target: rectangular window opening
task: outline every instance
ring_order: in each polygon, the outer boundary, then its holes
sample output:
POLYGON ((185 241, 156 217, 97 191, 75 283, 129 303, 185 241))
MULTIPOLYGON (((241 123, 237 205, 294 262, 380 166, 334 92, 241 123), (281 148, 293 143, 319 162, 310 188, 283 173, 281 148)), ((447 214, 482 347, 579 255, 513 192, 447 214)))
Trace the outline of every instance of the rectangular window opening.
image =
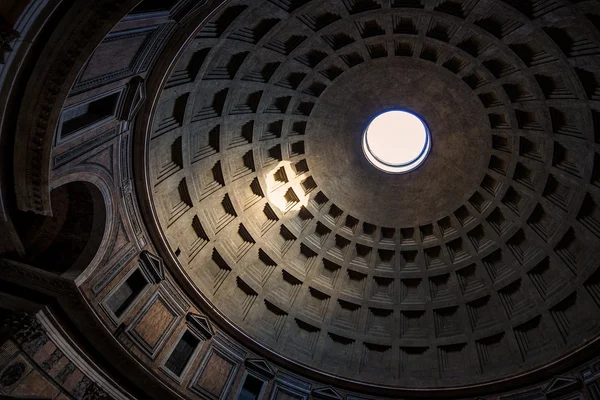
POLYGON ((115 93, 91 102, 74 107, 64 112, 62 118, 61 138, 66 138, 74 133, 92 125, 104 119, 115 115, 116 108, 119 98, 120 93, 115 93))
POLYGON ((180 377, 200 342, 199 339, 188 331, 187 330, 181 338, 170 355, 164 366, 175 375, 180 377))
POLYGON ((113 293, 107 301, 107 305, 117 318, 120 318, 131 304, 132 304, 148 283, 142 272, 138 269, 128 277, 126 281, 113 293))
POLYGON ((246 377, 238 398, 238 400, 258 400, 263 386, 265 382, 251 375, 246 375, 246 377))

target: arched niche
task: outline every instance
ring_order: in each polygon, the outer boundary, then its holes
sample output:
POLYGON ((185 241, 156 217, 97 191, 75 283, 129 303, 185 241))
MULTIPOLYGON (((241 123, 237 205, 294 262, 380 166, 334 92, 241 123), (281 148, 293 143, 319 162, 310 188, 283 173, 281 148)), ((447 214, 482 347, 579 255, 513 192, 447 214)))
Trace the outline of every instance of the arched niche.
POLYGON ((21 261, 46 271, 62 275, 66 273, 76 276, 83 272, 93 259, 101 245, 106 227, 106 216, 107 212, 102 193, 94 184, 82 181, 76 181, 63 184, 51 191, 52 216, 43 216, 31 213, 22 213, 17 216, 15 223, 25 249, 25 256, 19 257, 21 261))
POLYGON ((117 24, 124 17, 139 4, 141 0, 100 0, 92 1, 78 0, 69 2, 62 11, 64 15, 60 20, 49 22, 39 33, 46 41, 41 51, 33 55, 38 57, 31 71, 27 74, 29 78, 22 94, 19 99, 19 112, 16 117, 14 132, 20 132, 14 138, 13 176, 15 183, 15 196, 18 209, 45 215, 52 213, 51 199, 48 189, 50 180, 51 154, 55 136, 64 104, 75 81, 82 68, 98 45, 117 24))

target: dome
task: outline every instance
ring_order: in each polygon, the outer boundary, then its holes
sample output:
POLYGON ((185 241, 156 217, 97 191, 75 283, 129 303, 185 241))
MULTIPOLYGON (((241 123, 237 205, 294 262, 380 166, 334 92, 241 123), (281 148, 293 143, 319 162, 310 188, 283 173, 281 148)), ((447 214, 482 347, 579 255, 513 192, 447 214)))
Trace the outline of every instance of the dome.
MULTIPOLYGON (((408 387, 472 384, 508 377, 560 356, 583 339, 571 341, 568 326, 557 324, 552 297, 577 305, 576 275, 593 257, 595 234, 581 226, 575 211, 582 208, 594 158, 593 111, 575 68, 552 37, 559 34, 548 27, 533 35, 531 21, 508 5, 445 2, 430 9, 413 2, 341 2, 335 0, 308 3, 295 9, 271 2, 233 2, 199 31, 180 59, 158 102, 148 161, 152 199, 160 227, 181 268, 199 292, 236 328, 285 358, 350 380, 408 387), (423 117, 431 128, 432 152, 419 169, 402 175, 388 175, 369 164, 361 150, 363 132, 376 114, 389 109, 407 109, 423 117), (176 78, 198 53, 204 56, 193 81, 181 83, 176 78), (177 112, 182 117, 177 130, 167 124, 177 112), (567 222, 570 206, 575 206, 572 223, 567 222), (224 26, 217 38, 213 27, 224 26)), ((576 312, 579 322, 569 318, 570 324, 585 326, 590 314, 576 312)))
MULTIPOLYGON (((81 362, 75 366, 106 392, 165 398, 284 398, 444 397, 511 396, 524 391, 551 398, 589 386, 600 374, 596 354, 600 320, 600 160, 599 152, 600 6, 596 1, 428 0, 237 0, 219 2, 101 0, 87 11, 82 1, 65 10, 12 7, 42 25, 27 25, 23 16, 12 25, 27 39, 51 34, 39 48, 13 44, 5 73, 3 92, 17 112, 3 120, 3 143, 14 143, 0 187, 7 240, 0 254, 14 272, 1 279, 9 287, 29 287, 20 298, 45 304, 34 319, 59 350, 71 355, 64 342, 81 350, 99 372, 93 372, 81 362), (412 132, 410 123, 381 122, 386 115, 409 116, 417 127, 415 144, 388 136, 377 143, 374 130, 378 124, 404 139, 412 132), (28 55, 22 66, 16 61, 18 54, 28 55)), ((10 339, 32 360, 43 359, 29 343, 21 322, 10 339)), ((21 314, 23 306, 2 303, 0 308, 21 314)))

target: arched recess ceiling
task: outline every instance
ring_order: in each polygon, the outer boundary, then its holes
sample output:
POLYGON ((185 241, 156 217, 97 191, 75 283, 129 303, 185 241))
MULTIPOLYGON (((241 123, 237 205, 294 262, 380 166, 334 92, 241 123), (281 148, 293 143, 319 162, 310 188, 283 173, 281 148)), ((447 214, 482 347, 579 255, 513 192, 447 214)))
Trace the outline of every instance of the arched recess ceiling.
POLYGON ((166 84, 155 117, 150 143, 149 182, 160 226, 181 267, 211 303, 244 332, 277 353, 315 369, 359 381, 403 387, 435 387, 473 384, 510 377, 542 366, 597 338, 600 309, 600 272, 597 261, 600 238, 600 157, 597 153, 600 107, 600 4, 596 1, 422 0, 234 1, 208 23, 191 43, 166 84), (360 151, 360 135, 373 115, 390 108, 406 108, 423 117, 432 131, 433 150, 423 166, 407 175, 386 175, 370 166, 360 151))

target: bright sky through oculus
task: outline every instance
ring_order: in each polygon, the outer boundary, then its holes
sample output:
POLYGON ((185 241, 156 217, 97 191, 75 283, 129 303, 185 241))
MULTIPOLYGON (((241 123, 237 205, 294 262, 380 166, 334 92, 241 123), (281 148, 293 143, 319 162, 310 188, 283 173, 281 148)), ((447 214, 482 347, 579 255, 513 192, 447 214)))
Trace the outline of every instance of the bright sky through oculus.
POLYGON ((421 119, 415 115, 405 111, 396 110, 383 113, 371 121, 363 136, 363 149, 370 162, 378 168, 391 173, 403 173, 411 171, 421 165, 427 156, 431 147, 429 130, 421 119))

